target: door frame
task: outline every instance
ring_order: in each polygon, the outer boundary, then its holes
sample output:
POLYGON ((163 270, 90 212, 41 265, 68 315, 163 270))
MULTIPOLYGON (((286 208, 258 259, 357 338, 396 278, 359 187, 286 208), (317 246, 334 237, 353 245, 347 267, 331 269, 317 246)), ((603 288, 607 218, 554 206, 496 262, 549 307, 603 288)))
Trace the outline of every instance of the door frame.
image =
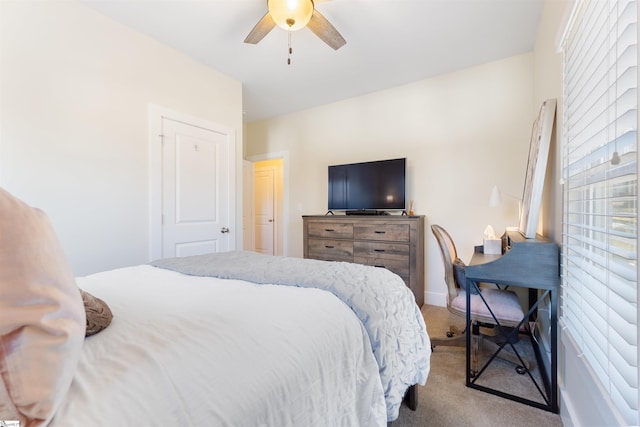
POLYGON ((148 121, 149 125, 148 142, 149 167, 148 171, 149 187, 148 211, 149 229, 149 261, 160 258, 162 253, 162 119, 167 119, 198 127, 225 135, 228 146, 228 189, 229 201, 228 205, 229 237, 229 249, 233 250, 236 246, 236 164, 235 160, 236 154, 236 138, 234 129, 226 126, 150 103, 148 109, 148 121))
MULTIPOLYGON (((282 256, 288 256, 288 243, 289 208, 289 151, 278 151, 280 152, 275 152, 256 155, 246 157, 246 160, 253 163, 261 161, 277 159, 283 159, 283 198, 282 202, 283 210, 283 217, 281 220, 282 240, 282 256)), ((251 203, 253 203, 253 184, 251 187, 251 203)), ((252 233, 253 231, 253 223, 251 222, 252 233)), ((253 213, 253 205, 251 210, 253 213)))

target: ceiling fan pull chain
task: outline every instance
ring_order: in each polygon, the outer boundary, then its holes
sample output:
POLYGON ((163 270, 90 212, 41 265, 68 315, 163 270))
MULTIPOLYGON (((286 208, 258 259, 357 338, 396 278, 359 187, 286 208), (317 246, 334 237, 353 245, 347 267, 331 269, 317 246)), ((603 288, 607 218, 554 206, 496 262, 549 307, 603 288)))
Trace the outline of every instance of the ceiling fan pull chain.
POLYGON ((288 57, 287 62, 289 66, 291 63, 291 56, 292 52, 291 41, 291 31, 288 31, 288 57))

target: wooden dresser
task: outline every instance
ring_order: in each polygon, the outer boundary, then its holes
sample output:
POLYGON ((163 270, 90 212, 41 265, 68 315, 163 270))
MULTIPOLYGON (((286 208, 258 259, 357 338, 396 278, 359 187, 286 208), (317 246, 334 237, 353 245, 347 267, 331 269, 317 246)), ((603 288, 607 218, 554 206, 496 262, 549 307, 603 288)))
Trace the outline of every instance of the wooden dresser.
POLYGON ((414 294, 419 308, 424 304, 424 216, 395 216, 316 215, 303 217, 303 257, 308 258, 333 261, 344 261, 386 268, 399 275, 414 294))

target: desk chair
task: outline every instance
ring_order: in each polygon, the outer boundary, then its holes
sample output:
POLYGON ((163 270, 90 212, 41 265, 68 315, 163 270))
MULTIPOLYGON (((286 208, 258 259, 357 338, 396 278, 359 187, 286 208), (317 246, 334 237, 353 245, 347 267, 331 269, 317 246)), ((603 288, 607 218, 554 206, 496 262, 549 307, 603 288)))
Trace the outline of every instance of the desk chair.
MULTIPOLYGON (((431 228, 440 248, 444 266, 446 284, 448 289, 447 308, 452 313, 466 319, 466 293, 467 283, 464 274, 465 264, 458 258, 456 248, 452 238, 446 230, 440 226, 433 224, 431 228)), ((480 297, 476 292, 475 287, 469 283, 472 292, 470 305, 473 337, 472 344, 472 360, 477 360, 477 352, 481 348, 488 350, 493 354, 498 350, 499 344, 489 339, 482 339, 482 335, 494 336, 498 340, 507 333, 495 332, 496 327, 494 319, 480 297)), ((517 327, 524 314, 517 296, 513 291, 503 289, 481 288, 480 291, 501 325, 512 328, 517 327)), ((431 338, 432 348, 441 345, 466 346, 466 339, 465 330, 460 331, 451 325, 446 338, 431 338)), ((530 362, 524 359, 525 367, 514 353, 507 352, 504 348, 495 356, 518 365, 515 370, 522 375, 532 366, 530 362)), ((478 372, 472 372, 472 377, 478 372)))

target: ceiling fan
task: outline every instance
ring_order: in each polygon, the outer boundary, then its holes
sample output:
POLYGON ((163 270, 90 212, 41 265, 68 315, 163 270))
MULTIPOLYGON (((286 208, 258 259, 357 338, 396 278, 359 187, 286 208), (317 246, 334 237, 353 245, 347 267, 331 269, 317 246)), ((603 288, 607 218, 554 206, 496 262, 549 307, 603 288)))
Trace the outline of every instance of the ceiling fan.
POLYGON ((346 42, 342 36, 328 20, 315 9, 313 0, 267 0, 268 11, 254 27, 247 36, 244 41, 245 43, 256 44, 260 41, 277 25, 288 31, 295 31, 303 28, 306 26, 323 41, 332 48, 336 50, 343 46, 346 42))

